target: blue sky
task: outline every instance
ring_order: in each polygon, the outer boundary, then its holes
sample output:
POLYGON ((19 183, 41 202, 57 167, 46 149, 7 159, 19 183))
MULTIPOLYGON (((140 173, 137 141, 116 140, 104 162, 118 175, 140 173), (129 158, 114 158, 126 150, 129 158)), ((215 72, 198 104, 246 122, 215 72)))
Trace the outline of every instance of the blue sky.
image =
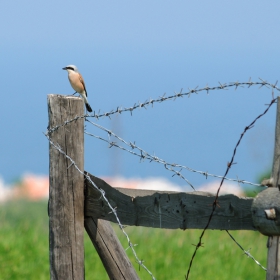
MULTIPOLYGON (((86 80, 90 103, 95 111, 106 112, 119 106, 128 107, 139 101, 157 97, 164 94, 170 95, 183 89, 216 85, 236 81, 256 81, 260 77, 273 83, 279 79, 278 71, 280 42, 279 35, 280 20, 279 15, 280 3, 259 1, 200 1, 196 3, 185 1, 79 1, 64 1, 2 1, 0 5, 0 26, 1 42, 0 46, 1 84, 0 122, 1 130, 0 163, 0 174, 6 182, 12 182, 26 172, 48 175, 48 142, 44 135, 48 124, 47 107, 47 93, 69 94, 73 92, 68 82, 67 73, 61 68, 69 64, 76 64, 86 80)), ((203 93, 175 101, 168 101, 148 108, 135 111, 132 118, 128 112, 111 119, 93 120, 110 129, 115 130, 127 141, 134 141, 145 150, 168 161, 183 164, 195 169, 222 175, 231 156, 235 145, 245 126, 264 110, 271 99, 271 90, 254 88, 203 93)), ((108 149, 108 145, 86 136, 85 147, 85 169, 98 176, 110 176, 117 173, 127 177, 140 177, 163 176, 181 185, 186 184, 155 163, 139 163, 139 159, 123 152, 108 149)), ((272 162, 276 105, 246 135, 237 153, 236 163, 230 172, 229 177, 255 181, 260 173, 269 169, 272 162)), ((206 178, 185 172, 185 176, 195 185, 203 184, 206 178)), ((100 131, 93 130, 98 134, 103 135, 100 131)))

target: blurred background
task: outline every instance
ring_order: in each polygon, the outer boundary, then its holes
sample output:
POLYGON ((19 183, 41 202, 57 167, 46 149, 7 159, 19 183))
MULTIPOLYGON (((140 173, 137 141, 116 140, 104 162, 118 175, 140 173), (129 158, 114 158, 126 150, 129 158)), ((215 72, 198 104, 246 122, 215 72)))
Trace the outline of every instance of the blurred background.
MULTIPOLYGON (((182 91, 233 82, 258 82, 260 77, 274 84, 278 79, 278 59, 280 50, 279 27, 279 2, 245 1, 139 1, 32 1, 24 2, 17 0, 0 2, 0 49, 1 85, 0 120, 1 134, 0 157, 0 203, 17 197, 32 200, 46 200, 48 196, 48 141, 44 134, 48 127, 47 94, 73 94, 64 67, 70 64, 76 65, 85 79, 89 102, 96 113, 108 112, 119 107, 130 107, 137 103, 182 91)), ((235 146, 244 128, 266 109, 272 98, 272 90, 265 87, 254 87, 203 92, 171 101, 167 101, 133 111, 132 117, 129 112, 107 118, 91 120, 113 131, 128 142, 133 142, 146 151, 171 163, 178 163, 200 171, 223 175, 231 158, 235 146)), ((166 170, 163 165, 148 161, 140 162, 138 158, 116 148, 108 148, 109 144, 85 135, 85 169, 95 175, 107 179, 112 185, 119 186, 192 191, 187 183, 166 170)), ((238 149, 234 164, 227 177, 258 183, 261 176, 270 172, 273 157, 276 105, 246 133, 238 149)), ((1 208, 2 233, 12 241, 1 244, 1 268, 7 267, 5 279, 16 279, 25 275, 27 280, 32 278, 7 261, 18 264, 11 253, 18 235, 12 236, 10 229, 19 224, 18 232, 31 236, 30 247, 40 237, 26 232, 34 223, 30 215, 22 210, 31 207, 25 204, 21 207, 1 208), (19 209, 13 214, 8 214, 11 209, 19 209)), ((219 180, 185 171, 181 172, 198 190, 211 188, 215 191, 219 180)), ((245 196, 249 186, 230 183, 223 190, 245 196)), ((33 213, 45 213, 35 219, 46 220, 41 229, 47 236, 47 218, 45 210, 38 211, 35 207, 33 213)), ((87 125, 87 129, 97 135, 108 136, 99 130, 87 125)), ((18 258, 27 250, 25 241, 18 258)), ((45 202, 37 207, 47 208, 45 202)), ((47 250, 48 244, 45 240, 43 247, 47 250)))
MULTIPOLYGON (((75 64, 84 76, 91 106, 96 113, 114 110, 119 106, 129 107, 139 102, 180 91, 186 92, 190 88, 212 86, 232 82, 258 81, 259 77, 272 83, 276 83, 280 40, 278 35, 279 19, 277 13, 280 3, 273 2, 263 5, 263 1, 227 2, 222 1, 193 3, 182 1, 142 1, 138 3, 126 1, 117 2, 85 1, 78 3, 72 0, 65 2, 42 2, 30 1, 24 4, 20 1, 2 2, 0 8, 2 91, 2 100, 0 104, 1 118, 0 175, 5 185, 13 184, 29 174, 48 176, 48 142, 44 134, 48 125, 47 94, 53 93, 69 95, 73 93, 63 67, 69 64, 75 64)), ((182 164, 197 170, 223 175, 236 143, 244 128, 258 115, 263 112, 272 97, 271 90, 255 87, 221 91, 203 92, 183 98, 156 104, 145 109, 134 110, 132 117, 129 112, 99 120, 91 119, 115 132, 127 141, 134 142, 144 150, 169 162, 182 164)), ((85 145, 85 169, 97 176, 110 177, 120 176, 128 179, 158 177, 164 178, 179 187, 186 188, 187 184, 156 163, 140 162, 137 158, 113 148, 108 150, 108 144, 86 136, 85 145)), ((246 135, 241 144, 236 157, 236 163, 230 171, 229 177, 256 182, 259 174, 271 169, 273 147, 276 105, 246 135)), ((191 173, 183 173, 195 187, 211 182, 211 178, 191 173)))

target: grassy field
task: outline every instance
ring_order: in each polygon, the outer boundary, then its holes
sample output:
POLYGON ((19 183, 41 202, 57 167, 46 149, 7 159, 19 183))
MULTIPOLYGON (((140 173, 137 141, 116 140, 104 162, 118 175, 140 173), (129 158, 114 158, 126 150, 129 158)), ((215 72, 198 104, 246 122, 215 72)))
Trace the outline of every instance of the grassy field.
MULTIPOLYGON (((0 205, 0 279, 49 279, 48 240, 48 227, 47 202, 34 203, 18 201, 0 205)), ((144 263, 157 279, 184 279, 187 271, 191 256, 195 248, 192 244, 197 243, 200 230, 163 230, 138 227, 130 227, 125 229, 129 235, 132 242, 139 245, 135 247, 138 257, 144 260, 144 263)), ((236 244, 232 241, 225 231, 207 231, 203 240, 205 246, 199 249, 192 267, 190 279, 261 279, 265 279, 265 272, 250 259, 246 257, 236 244)), ((240 231, 238 232, 231 232, 236 239, 246 250, 251 248, 250 253, 266 267, 266 242, 267 238, 256 232, 240 231)), ((89 239, 85 232, 85 267, 86 279, 109 279, 89 239)), ((141 279, 151 279, 148 273, 138 267, 129 249, 128 254, 141 279)), ((127 248, 127 241, 120 230, 114 226, 123 246, 127 248)))

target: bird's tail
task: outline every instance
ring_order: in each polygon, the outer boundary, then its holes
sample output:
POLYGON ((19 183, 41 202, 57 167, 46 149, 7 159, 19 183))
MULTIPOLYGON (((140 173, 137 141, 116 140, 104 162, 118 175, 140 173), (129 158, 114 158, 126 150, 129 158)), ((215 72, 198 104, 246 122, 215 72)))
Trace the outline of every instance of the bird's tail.
POLYGON ((88 112, 92 112, 92 109, 88 102, 86 92, 84 91, 81 93, 80 94, 81 96, 84 100, 85 105, 88 112))
POLYGON ((88 112, 92 112, 92 109, 90 105, 88 104, 90 103, 85 103, 86 108, 88 112))

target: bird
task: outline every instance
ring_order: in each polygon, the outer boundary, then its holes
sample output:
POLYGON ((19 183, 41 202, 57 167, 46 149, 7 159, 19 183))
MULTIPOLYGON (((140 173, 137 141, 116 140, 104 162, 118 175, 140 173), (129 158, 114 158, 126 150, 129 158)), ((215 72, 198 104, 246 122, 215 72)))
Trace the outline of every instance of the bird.
POLYGON ((87 97, 87 93, 83 77, 82 76, 78 71, 78 68, 74 65, 69 65, 61 69, 64 70, 66 70, 68 73, 68 78, 70 83, 72 87, 76 92, 74 94, 77 92, 80 94, 84 101, 86 108, 88 112, 92 112, 92 109, 88 102, 87 97))

